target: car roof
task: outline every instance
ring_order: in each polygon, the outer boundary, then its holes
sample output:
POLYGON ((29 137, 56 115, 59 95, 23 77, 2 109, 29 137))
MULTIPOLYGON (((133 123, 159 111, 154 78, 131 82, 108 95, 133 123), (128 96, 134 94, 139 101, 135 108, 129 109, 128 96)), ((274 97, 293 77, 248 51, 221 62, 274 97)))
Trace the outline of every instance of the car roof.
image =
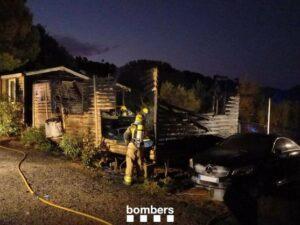
POLYGON ((253 138, 265 138, 271 141, 275 141, 278 137, 283 137, 283 136, 276 134, 272 134, 256 133, 245 133, 241 134, 236 134, 229 137, 230 139, 230 137, 234 137, 235 135, 235 137, 248 138, 246 137, 253 138))

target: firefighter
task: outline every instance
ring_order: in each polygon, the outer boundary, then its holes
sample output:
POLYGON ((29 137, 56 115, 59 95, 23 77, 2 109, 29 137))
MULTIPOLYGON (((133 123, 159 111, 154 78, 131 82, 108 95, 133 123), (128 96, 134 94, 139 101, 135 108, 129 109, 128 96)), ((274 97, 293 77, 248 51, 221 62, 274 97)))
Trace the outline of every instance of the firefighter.
POLYGON ((139 113, 136 115, 134 123, 129 127, 127 129, 124 134, 124 139, 127 146, 128 144, 126 155, 126 167, 124 179, 124 183, 127 185, 131 185, 132 183, 133 171, 135 165, 137 167, 136 168, 138 180, 143 180, 143 160, 144 162, 143 155, 143 141, 145 134, 145 125, 144 116, 148 113, 148 109, 144 108, 141 113, 139 113))
POLYGON ((128 111, 126 106, 124 105, 122 105, 120 109, 122 117, 123 116, 128 116, 128 111))

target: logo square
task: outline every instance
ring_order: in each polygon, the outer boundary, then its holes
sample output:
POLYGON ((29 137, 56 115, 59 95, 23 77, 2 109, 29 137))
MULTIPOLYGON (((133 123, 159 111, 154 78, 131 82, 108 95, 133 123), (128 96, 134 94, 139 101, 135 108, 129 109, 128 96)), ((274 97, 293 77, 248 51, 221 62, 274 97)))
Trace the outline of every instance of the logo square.
POLYGON ((126 222, 134 222, 134 215, 127 215, 126 220, 126 222))
POLYGON ((167 222, 174 222, 174 215, 167 215, 167 222))
POLYGON ((147 222, 147 215, 140 215, 140 222, 147 222))
POLYGON ((161 222, 161 216, 159 215, 153 215, 153 222, 161 222))

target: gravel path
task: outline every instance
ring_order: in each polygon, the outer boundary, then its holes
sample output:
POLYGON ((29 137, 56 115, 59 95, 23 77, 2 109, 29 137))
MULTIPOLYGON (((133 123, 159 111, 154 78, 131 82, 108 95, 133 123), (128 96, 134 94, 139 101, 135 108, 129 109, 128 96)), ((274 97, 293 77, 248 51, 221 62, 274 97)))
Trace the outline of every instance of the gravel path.
MULTIPOLYGON (((174 207, 175 213, 175 224, 201 225, 206 223, 215 213, 211 202, 206 202, 203 200, 200 204, 189 201, 179 197, 162 195, 151 195, 137 186, 127 187, 122 184, 122 178, 119 176, 114 176, 104 173, 87 170, 80 165, 67 160, 61 156, 54 156, 45 152, 30 151, 28 157, 21 167, 32 187, 39 195, 43 196, 48 195, 49 200, 62 205, 68 207, 95 215, 116 225, 126 224, 126 205, 134 207, 145 207, 153 205, 159 207, 174 207)), ((37 224, 41 224, 45 225, 50 224, 73 224, 98 224, 90 220, 58 209, 47 206, 41 203, 27 191, 21 180, 17 171, 17 165, 21 155, 0 148, 0 175, 1 179, 0 188, 0 224, 37 224)), ((172 224, 164 222, 165 218, 162 217, 162 224, 172 224)))

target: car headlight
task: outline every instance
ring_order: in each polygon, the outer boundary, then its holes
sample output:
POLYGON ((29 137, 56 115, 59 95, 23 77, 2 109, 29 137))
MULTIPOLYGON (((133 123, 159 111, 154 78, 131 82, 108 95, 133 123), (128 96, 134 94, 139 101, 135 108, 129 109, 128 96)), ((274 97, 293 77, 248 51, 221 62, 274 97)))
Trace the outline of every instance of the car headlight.
POLYGON ((231 174, 233 176, 240 176, 249 175, 253 173, 254 172, 254 168, 251 166, 246 166, 248 167, 243 167, 233 170, 231 174))
POLYGON ((219 178, 228 176, 229 174, 230 173, 228 168, 221 166, 217 166, 209 164, 204 166, 205 165, 197 164, 196 164, 194 168, 197 174, 198 173, 204 175, 213 176, 219 178))

